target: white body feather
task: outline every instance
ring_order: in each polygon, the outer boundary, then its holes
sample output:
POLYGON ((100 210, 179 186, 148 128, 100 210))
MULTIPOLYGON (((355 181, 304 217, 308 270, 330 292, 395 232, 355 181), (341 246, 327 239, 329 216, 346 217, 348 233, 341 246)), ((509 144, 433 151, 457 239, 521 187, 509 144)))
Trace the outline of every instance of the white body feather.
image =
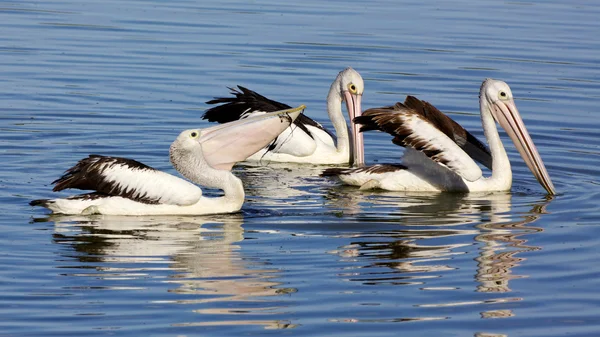
POLYGON ((243 201, 235 203, 229 203, 225 204, 221 203, 223 197, 219 198, 214 198, 200 197, 195 203, 183 206, 171 204, 150 204, 138 202, 122 197, 109 196, 98 199, 91 200, 69 199, 53 199, 47 207, 55 213, 66 214, 80 214, 89 215, 94 214, 119 215, 198 215, 236 212, 241 208, 243 201))
POLYGON ((305 132, 295 125, 293 125, 284 131, 279 137, 280 143, 273 150, 261 149, 246 160, 263 163, 274 162, 290 162, 301 163, 324 164, 341 164, 348 163, 350 157, 349 150, 341 151, 337 150, 335 142, 328 133, 318 128, 311 126, 306 126, 314 138, 312 138, 305 132))
POLYGON ((202 195, 202 190, 197 186, 183 179, 164 172, 152 169, 144 169, 132 168, 122 164, 104 165, 102 172, 103 179, 116 183, 118 187, 126 191, 136 191, 134 198, 143 196, 155 199, 162 204, 167 204, 183 206, 187 206, 198 202, 202 195))
POLYGON ((371 173, 358 171, 338 176, 340 180, 349 185, 359 186, 363 189, 382 189, 392 191, 438 192, 445 191, 466 192, 502 191, 510 189, 512 182, 512 175, 506 175, 499 179, 486 178, 482 176, 478 179, 474 181, 467 180, 451 170, 435 162, 420 152, 409 148, 407 148, 401 162, 409 168, 391 172, 377 173, 371 173))
POLYGON ((404 125, 414 131, 419 139, 427 143, 429 147, 435 148, 441 151, 438 156, 445 162, 441 165, 448 167, 452 171, 469 181, 475 181, 483 176, 480 168, 471 157, 464 152, 455 142, 437 128, 416 114, 400 115, 398 117, 404 119, 404 125))

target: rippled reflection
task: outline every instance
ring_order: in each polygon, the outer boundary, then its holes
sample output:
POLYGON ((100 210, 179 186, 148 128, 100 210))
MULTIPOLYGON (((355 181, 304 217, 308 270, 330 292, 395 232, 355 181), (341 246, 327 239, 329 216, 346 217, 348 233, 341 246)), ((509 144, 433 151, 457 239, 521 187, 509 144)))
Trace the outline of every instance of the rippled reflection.
POLYGON ((264 162, 259 165, 251 163, 243 163, 243 166, 238 167, 236 174, 243 180, 246 192, 247 202, 261 202, 261 207, 265 206, 276 211, 278 207, 287 206, 286 213, 290 211, 289 206, 302 208, 308 206, 312 209, 318 206, 315 201, 321 202, 321 196, 315 192, 315 188, 319 188, 324 181, 319 175, 323 170, 323 166, 304 165, 289 163, 272 163, 264 162))
POLYGON ((530 211, 519 217, 523 219, 515 221, 512 217, 503 216, 491 212, 489 221, 476 225, 482 234, 475 236, 475 240, 484 244, 480 249, 480 255, 475 259, 478 263, 476 279, 480 283, 477 287, 477 291, 484 292, 510 292, 509 281, 513 279, 527 277, 523 275, 512 274, 513 267, 517 266, 526 259, 517 255, 524 252, 540 250, 541 247, 525 245, 528 241, 525 236, 543 232, 542 228, 530 225, 535 222, 545 213, 546 206, 553 199, 549 199, 533 205, 530 211))
MULTIPOLYGON (((185 305, 185 310, 190 310, 205 317, 197 321, 176 323, 175 326, 206 325, 260 325, 266 328, 277 329, 294 327, 290 322, 279 320, 263 320, 235 319, 236 316, 253 313, 274 314, 282 309, 264 298, 295 292, 295 289, 281 287, 280 283, 271 280, 279 270, 265 267, 265 263, 259 260, 245 258, 236 244, 244 239, 243 215, 237 214, 220 217, 135 217, 101 216, 86 217, 70 216, 55 216, 49 219, 55 222, 54 243, 67 245, 77 252, 78 265, 62 267, 80 270, 65 276, 86 277, 105 281, 128 280, 129 290, 150 291, 148 284, 137 280, 154 279, 153 288, 157 279, 169 288, 163 290, 172 295, 148 294, 148 298, 154 303, 161 304, 167 303, 185 305)), ((109 290, 124 290, 103 281, 102 287, 109 290)))
POLYGON ((477 333, 473 336, 478 337, 506 337, 509 335, 504 334, 488 333, 477 333))
MULTIPOLYGON (((501 193, 452 195, 446 194, 428 195, 388 193, 364 193, 354 190, 334 188, 328 195, 330 207, 348 211, 357 216, 357 220, 367 222, 377 229, 381 224, 396 225, 392 230, 356 235, 350 243, 332 252, 340 256, 343 261, 360 261, 365 264, 341 274, 346 280, 371 285, 419 286, 422 291, 462 291, 474 286, 478 293, 510 293, 510 280, 527 277, 512 271, 526 260, 524 253, 543 249, 537 246, 526 245, 530 237, 544 230, 532 225, 546 213, 545 208, 552 199, 545 199, 513 205, 511 193, 501 193), (458 265, 473 265, 475 283, 458 286, 454 279, 455 275, 460 280, 458 265), (385 209, 389 214, 376 214, 385 209), (473 263, 459 261, 470 258, 473 263)), ((438 308, 509 303, 523 301, 522 297, 502 297, 495 296, 470 301, 425 303, 412 303, 416 308, 438 308)), ((510 309, 492 309, 480 312, 480 318, 505 318, 517 315, 510 309)), ((440 319, 433 316, 410 319, 440 319)))

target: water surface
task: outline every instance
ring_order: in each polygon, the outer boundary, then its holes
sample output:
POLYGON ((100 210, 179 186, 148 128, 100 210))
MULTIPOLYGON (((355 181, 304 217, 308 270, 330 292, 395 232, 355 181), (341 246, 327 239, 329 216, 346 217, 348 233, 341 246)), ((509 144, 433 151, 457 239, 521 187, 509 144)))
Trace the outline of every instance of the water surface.
MULTIPOLYGON (((599 209, 600 144, 598 110, 599 89, 600 5, 585 1, 503 2, 490 1, 425 4, 417 1, 304 1, 296 3, 227 1, 211 4, 195 1, 67 1, 4 1, 0 7, 0 98, 3 102, 0 117, 0 232, 0 336, 157 336, 202 335, 229 336, 286 334, 308 336, 595 336, 600 333, 599 209), (511 193, 423 195, 374 191, 361 192, 317 176, 323 168, 294 166, 238 167, 234 172, 245 182, 247 199, 240 214, 194 217, 49 216, 46 210, 28 207, 30 199, 54 197, 50 182, 81 158, 91 153, 130 157, 173 174, 167 148, 182 129, 209 126, 200 119, 209 98, 227 95, 227 87, 241 84, 289 105, 307 104, 307 114, 331 128, 325 112, 325 96, 336 73, 349 65, 365 78, 364 108, 389 105, 411 94, 433 103, 482 138, 477 102, 480 82, 488 76, 509 82, 517 104, 560 195, 546 196, 511 144, 506 146, 513 164, 514 181, 511 193)), ((397 162, 401 153, 385 133, 366 134, 366 162, 397 162)))

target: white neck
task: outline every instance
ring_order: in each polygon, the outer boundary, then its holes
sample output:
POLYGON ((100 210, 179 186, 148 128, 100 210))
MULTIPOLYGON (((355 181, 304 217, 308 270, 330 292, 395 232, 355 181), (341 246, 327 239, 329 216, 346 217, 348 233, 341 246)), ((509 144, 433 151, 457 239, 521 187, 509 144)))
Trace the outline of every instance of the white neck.
POLYGON ((182 151, 179 155, 171 155, 171 161, 174 166, 181 174, 194 183, 211 188, 222 189, 224 193, 223 197, 209 198, 203 198, 202 202, 208 207, 216 213, 230 212, 239 210, 244 202, 245 194, 242 181, 231 173, 231 171, 214 169, 204 160, 202 153, 191 153, 182 151))
POLYGON ((488 142, 493 162, 492 167, 492 176, 486 180, 490 183, 498 185, 507 190, 510 189, 512 182, 512 172, 510 162, 499 135, 497 127, 488 103, 481 94, 480 101, 480 105, 482 124, 485 136, 488 142))
POLYGON ((336 132, 337 142, 337 152, 341 154, 345 154, 349 156, 350 150, 350 146, 348 126, 342 111, 341 104, 342 106, 342 94, 340 91, 340 77, 338 77, 332 84, 329 91, 327 99, 327 109, 334 128, 336 132))

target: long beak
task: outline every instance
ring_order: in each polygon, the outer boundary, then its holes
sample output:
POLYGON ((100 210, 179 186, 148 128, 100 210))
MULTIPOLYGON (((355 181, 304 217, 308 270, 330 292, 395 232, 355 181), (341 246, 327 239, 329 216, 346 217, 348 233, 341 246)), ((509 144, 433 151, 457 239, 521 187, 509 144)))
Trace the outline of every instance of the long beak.
POLYGON ((355 117, 361 116, 362 112, 361 103, 362 95, 352 94, 348 91, 344 91, 345 100, 351 126, 352 148, 352 162, 354 166, 364 166, 364 146, 363 135, 360 131, 360 127, 356 124, 353 121, 355 117))
POLYGON ((198 141, 202 144, 202 149, 205 160, 212 167, 216 169, 231 170, 232 166, 236 163, 244 160, 266 146, 290 125, 302 112, 306 108, 305 104, 295 108, 277 111, 222 124, 201 130, 201 134, 198 141))
POLYGON ((525 126, 513 100, 511 99, 507 101, 498 101, 493 104, 498 122, 505 130, 514 143, 521 156, 540 184, 552 195, 556 194, 556 191, 543 162, 525 126))

